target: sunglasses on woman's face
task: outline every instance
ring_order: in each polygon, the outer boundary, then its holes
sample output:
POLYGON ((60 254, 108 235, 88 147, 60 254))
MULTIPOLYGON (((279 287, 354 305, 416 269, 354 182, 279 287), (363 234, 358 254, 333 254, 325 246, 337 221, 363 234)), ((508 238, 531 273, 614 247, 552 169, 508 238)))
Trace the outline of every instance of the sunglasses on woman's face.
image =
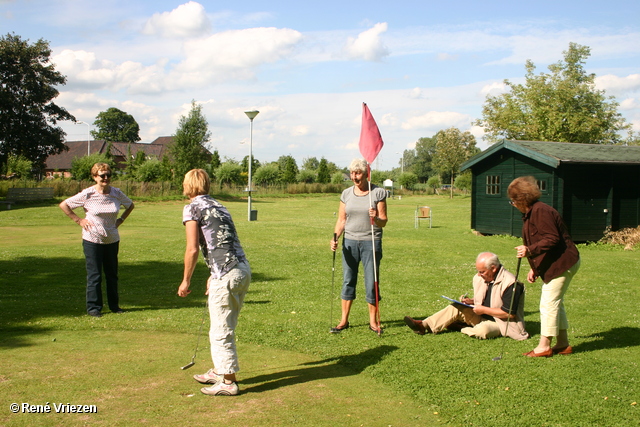
POLYGON ((105 179, 107 179, 111 177, 113 175, 110 173, 105 173, 103 174, 98 174, 99 177, 104 180, 105 179))

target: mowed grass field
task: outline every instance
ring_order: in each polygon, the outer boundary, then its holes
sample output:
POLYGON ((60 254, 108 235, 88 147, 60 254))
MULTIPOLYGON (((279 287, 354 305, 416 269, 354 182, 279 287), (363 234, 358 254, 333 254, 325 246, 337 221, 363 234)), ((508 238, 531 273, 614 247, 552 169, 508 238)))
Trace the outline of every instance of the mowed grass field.
POLYGON ((623 426, 640 424, 639 400, 640 318, 637 312, 640 272, 638 251, 600 245, 579 245, 583 263, 566 296, 573 356, 527 359, 520 354, 534 348, 539 336, 539 283, 528 284, 525 307, 527 327, 534 338, 523 342, 499 339, 482 342, 454 332, 425 336, 414 335, 402 322, 405 315, 421 319, 447 305, 441 294, 453 297, 470 292, 476 254, 486 250, 498 253, 507 268, 515 271, 515 247, 521 240, 505 236, 475 236, 470 229, 470 198, 430 196, 389 200, 389 223, 385 230, 381 274, 381 315, 385 333, 380 337, 369 331, 363 285, 353 306, 350 329, 335 335, 328 331, 339 319, 339 294, 342 272, 339 252, 332 285, 332 252, 328 249, 338 208, 339 195, 255 198, 258 221, 248 223, 246 200, 221 200, 231 211, 253 270, 253 279, 237 332, 242 371, 239 376, 242 395, 235 397, 204 397, 191 376, 211 368, 206 326, 194 367, 184 372, 179 368, 191 361, 203 312, 206 268, 200 260, 188 299, 175 296, 182 274, 184 231, 181 220, 183 202, 140 202, 121 230, 120 269, 120 295, 125 314, 91 318, 85 314, 85 271, 79 229, 55 205, 20 205, 0 213, 0 425, 207 425, 220 422, 226 425, 393 426, 469 425, 480 426, 623 426), (433 229, 424 222, 415 230, 413 216, 416 204, 433 207, 433 229), (98 412, 88 414, 56 413, 53 404, 96 405, 98 412), (11 403, 51 406, 51 413, 11 413, 11 403), (503 359, 492 361, 504 347, 503 359))

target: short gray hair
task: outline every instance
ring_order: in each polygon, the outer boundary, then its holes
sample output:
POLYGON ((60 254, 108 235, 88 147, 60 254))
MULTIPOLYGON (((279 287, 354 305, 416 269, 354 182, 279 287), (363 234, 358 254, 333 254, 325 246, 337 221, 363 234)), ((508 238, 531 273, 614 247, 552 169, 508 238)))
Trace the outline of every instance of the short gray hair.
POLYGON ((489 268, 495 266, 497 267, 501 265, 500 261, 498 257, 495 253, 488 252, 485 252, 481 253, 477 256, 476 263, 483 262, 485 268, 489 268))
POLYGON ((351 163, 349 167, 350 172, 356 171, 367 172, 368 168, 368 163, 363 159, 354 159, 351 163))

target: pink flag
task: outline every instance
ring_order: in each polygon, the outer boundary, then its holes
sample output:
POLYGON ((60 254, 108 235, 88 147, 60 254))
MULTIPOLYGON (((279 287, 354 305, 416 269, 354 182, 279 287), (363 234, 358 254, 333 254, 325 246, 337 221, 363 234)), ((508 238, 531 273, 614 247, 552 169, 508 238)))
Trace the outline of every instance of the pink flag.
POLYGON ((363 103, 362 123, 359 147, 361 154, 368 163, 372 163, 380 152, 383 146, 383 141, 377 125, 366 104, 367 103, 363 103))

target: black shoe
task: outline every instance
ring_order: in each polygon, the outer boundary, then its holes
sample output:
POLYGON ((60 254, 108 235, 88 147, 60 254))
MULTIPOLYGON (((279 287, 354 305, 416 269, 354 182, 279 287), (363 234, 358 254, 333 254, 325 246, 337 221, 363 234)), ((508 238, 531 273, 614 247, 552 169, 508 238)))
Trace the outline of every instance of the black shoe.
POLYGON ((344 330, 349 328, 350 326, 348 321, 343 327, 334 327, 330 329, 330 332, 333 333, 339 333, 344 330))
POLYGON ((102 317, 102 313, 98 310, 90 310, 87 314, 93 317, 98 317, 96 318, 102 317))
POLYGON ((383 335, 381 334, 385 331, 383 331, 382 327, 378 330, 379 329, 372 327, 370 324, 368 329, 374 332, 379 335, 383 335))

